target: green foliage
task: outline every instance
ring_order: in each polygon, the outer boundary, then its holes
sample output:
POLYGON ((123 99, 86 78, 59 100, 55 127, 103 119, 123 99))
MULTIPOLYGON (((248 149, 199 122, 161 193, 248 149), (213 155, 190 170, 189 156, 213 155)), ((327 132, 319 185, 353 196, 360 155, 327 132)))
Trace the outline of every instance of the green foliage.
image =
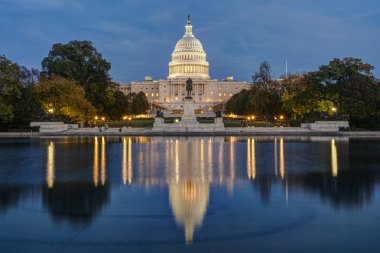
POLYGON ((119 113, 112 110, 113 106, 116 105, 116 97, 120 97, 116 92, 116 84, 112 82, 108 72, 111 68, 111 64, 105 60, 92 44, 90 41, 78 41, 74 40, 66 44, 54 44, 47 57, 43 59, 42 64, 43 74, 48 76, 57 75, 65 78, 74 80, 80 85, 84 87, 87 100, 91 102, 93 106, 97 109, 98 113, 112 117, 119 113))
POLYGON ((142 92, 140 92, 136 94, 134 93, 132 93, 128 95, 130 103, 131 103, 131 114, 136 114, 134 115, 141 114, 145 114, 149 108, 149 104, 147 99, 144 93, 142 92))
POLYGON ((248 110, 247 111, 248 113, 263 117, 267 119, 272 118, 276 115, 281 114, 281 98, 279 93, 276 89, 271 89, 271 90, 260 87, 252 89, 252 93, 250 97, 248 110))
POLYGON ((15 101, 13 105, 14 109, 14 114, 15 114, 12 125, 15 127, 23 126, 24 127, 29 125, 29 123, 41 114, 42 109, 42 105, 34 93, 34 83, 29 83, 21 89, 21 97, 15 101))
POLYGON ((13 104, 16 100, 20 98, 22 85, 21 82, 21 75, 20 68, 17 64, 10 61, 4 56, 0 56, 0 124, 6 124, 11 123, 14 117, 14 109, 13 104))
POLYGON ((284 104, 284 108, 296 115, 306 118, 314 113, 332 114, 331 108, 336 107, 340 115, 347 115, 350 119, 351 125, 358 125, 364 128, 373 128, 374 124, 365 124, 367 118, 378 118, 380 109, 379 104, 379 84, 375 79, 372 73, 373 66, 362 62, 362 60, 354 58, 345 58, 343 59, 334 59, 327 65, 321 66, 318 71, 308 73, 301 77, 291 77, 284 81, 285 91, 282 97, 284 104), (291 79, 296 79, 300 85, 294 89, 291 79))
POLYGON ((271 79, 270 65, 266 62, 263 62, 260 67, 259 71, 253 75, 254 86, 249 91, 243 90, 237 94, 231 97, 231 98, 226 104, 226 109, 227 113, 232 113, 240 115, 249 115, 253 114, 264 118, 268 120, 281 112, 281 97, 280 88, 279 84, 271 79))
POLYGON ((75 81, 58 76, 53 76, 49 77, 42 77, 35 89, 35 93, 41 102, 45 112, 49 112, 66 120, 83 122, 91 119, 95 114, 95 109, 90 102, 87 101, 83 87, 79 86, 75 81))
POLYGON ((251 92, 245 89, 240 92, 234 95, 227 101, 226 106, 226 111, 228 114, 231 113, 241 115, 245 115, 249 112, 247 112, 248 103, 250 99, 250 96, 251 92))
POLYGON ((12 121, 14 116, 13 111, 13 107, 10 105, 8 105, 5 103, 0 99, 0 117, 1 123, 8 123, 12 121))
POLYGON ((123 93, 120 91, 116 90, 113 94, 114 99, 114 103, 110 105, 107 106, 106 111, 108 111, 108 115, 110 119, 115 120, 119 120, 125 115, 129 114, 131 105, 127 96, 123 93))

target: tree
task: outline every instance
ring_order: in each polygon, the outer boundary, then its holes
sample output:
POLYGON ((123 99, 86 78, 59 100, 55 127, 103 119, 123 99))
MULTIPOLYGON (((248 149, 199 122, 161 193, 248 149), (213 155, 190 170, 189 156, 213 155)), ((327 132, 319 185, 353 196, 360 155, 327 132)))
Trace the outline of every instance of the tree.
POLYGON ((263 117, 267 122, 269 118, 271 118, 280 113, 282 104, 281 99, 281 87, 278 82, 272 80, 270 66, 267 62, 263 62, 260 66, 259 71, 252 76, 254 85, 249 91, 244 90, 233 96, 229 99, 226 104, 226 108, 228 113, 233 113, 243 115, 253 114, 260 117, 263 117))
POLYGON ((35 85, 32 83, 24 85, 21 90, 21 97, 14 101, 13 105, 14 109, 14 118, 12 124, 15 127, 21 127, 28 126, 30 122, 41 115, 42 111, 42 107, 41 103, 36 96, 34 90, 35 85))
POLYGON ((15 63, 14 63, 9 60, 4 56, 0 56, 0 123, 5 124, 12 122, 14 115, 14 111, 13 102, 21 96, 21 91, 20 70, 19 66, 15 63))
POLYGON ((227 101, 226 106, 226 111, 227 113, 231 113, 239 115, 246 115, 247 113, 248 102, 250 97, 250 92, 247 90, 243 89, 243 90, 236 94, 235 94, 227 101))
POLYGON ((252 77, 255 85, 252 89, 250 98, 248 102, 249 106, 249 111, 256 115, 264 117, 267 124, 269 118, 273 117, 281 112, 281 106, 282 108, 281 99, 281 87, 277 81, 272 80, 271 68, 268 62, 265 61, 261 63, 258 73, 257 71, 252 77))
POLYGON ((324 111, 332 107, 331 103, 325 100, 321 99, 316 99, 312 98, 313 92, 310 91, 306 83, 306 79, 304 74, 294 74, 290 75, 281 81, 281 84, 283 92, 281 96, 282 104, 283 102, 282 108, 290 115, 293 120, 301 120, 311 116, 316 112, 324 111))
POLYGON ((90 120, 95 114, 96 110, 88 100, 85 97, 84 89, 74 81, 58 76, 52 76, 50 77, 41 77, 41 78, 38 84, 35 88, 35 93, 42 103, 43 108, 47 112, 53 113, 65 120, 78 121, 82 122, 90 120))
POLYGON ((38 81, 39 73, 38 69, 28 69, 22 65, 20 68, 20 80, 22 85, 21 92, 21 96, 14 100, 13 104, 14 110, 14 118, 12 123, 13 127, 23 127, 28 126, 33 119, 37 118, 41 115, 42 111, 42 106, 40 102, 34 93, 34 88, 38 81))
POLYGON ((131 113, 131 104, 128 97, 122 92, 117 90, 114 93, 115 102, 108 108, 107 106, 106 110, 111 120, 118 120, 124 116, 122 115, 126 115, 131 113))
POLYGON ((108 72, 111 68, 111 64, 105 60, 92 44, 90 41, 79 41, 73 40, 66 44, 54 44, 47 57, 43 58, 42 65, 43 74, 48 76, 55 75, 61 76, 65 78, 74 80, 80 85, 84 87, 86 97, 95 107, 99 113, 107 113, 106 108, 110 108, 115 101, 114 94, 116 87, 115 83, 112 82, 108 72))
POLYGON ((249 102, 251 110, 252 113, 259 116, 264 117, 264 118, 267 124, 269 118, 272 118, 281 113, 281 106, 282 108, 281 98, 280 94, 275 90, 269 90, 262 88, 258 88, 253 92, 249 102))
MULTIPOLYGON (((357 125, 365 119, 379 117, 379 84, 372 74, 374 67, 369 64, 365 63, 360 59, 354 58, 345 58, 343 59, 334 59, 327 65, 321 66, 318 71, 308 73, 305 77, 305 81, 307 87, 304 92, 305 97, 321 102, 326 101, 326 107, 319 109, 326 111, 330 110, 332 107, 336 107, 341 115, 348 115, 350 118, 350 124, 357 125)), ((362 127, 370 127, 369 125, 365 126, 362 127)))
POLYGON ((254 83, 258 85, 262 88, 267 90, 271 90, 273 85, 271 70, 270 66, 268 62, 265 61, 260 64, 259 71, 257 72, 252 76, 253 82, 254 83))
POLYGON ((132 93, 130 94, 131 110, 132 114, 145 114, 149 108, 149 103, 147 99, 147 98, 143 92, 136 93, 138 94, 132 93))

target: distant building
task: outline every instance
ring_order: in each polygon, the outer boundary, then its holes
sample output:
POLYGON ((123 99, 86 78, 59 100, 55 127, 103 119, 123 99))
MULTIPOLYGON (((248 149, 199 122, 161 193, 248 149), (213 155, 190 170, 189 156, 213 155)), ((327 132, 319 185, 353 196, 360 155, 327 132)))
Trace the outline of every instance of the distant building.
POLYGON ((192 27, 189 16, 185 28, 185 33, 182 38, 178 41, 172 54, 172 59, 169 63, 169 76, 165 79, 156 81, 149 76, 145 77, 144 81, 121 84, 119 89, 126 94, 133 93, 144 92, 148 99, 149 103, 169 110, 178 109, 182 109, 184 99, 186 92, 186 80, 190 77, 193 81, 193 92, 192 96, 195 102, 195 107, 199 110, 227 102, 230 97, 244 89, 250 89, 253 83, 235 81, 231 75, 221 82, 216 79, 211 79, 209 75, 209 64, 206 59, 206 54, 200 41, 192 34, 192 27))

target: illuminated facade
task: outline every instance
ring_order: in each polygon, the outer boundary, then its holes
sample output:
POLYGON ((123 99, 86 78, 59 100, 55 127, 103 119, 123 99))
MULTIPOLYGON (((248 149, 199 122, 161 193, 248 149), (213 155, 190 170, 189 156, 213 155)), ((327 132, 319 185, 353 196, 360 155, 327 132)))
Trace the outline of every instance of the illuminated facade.
POLYGON ((154 80, 150 77, 145 77, 145 80, 141 82, 133 82, 120 85, 119 89, 125 94, 143 92, 144 92, 151 104, 155 104, 169 110, 176 109, 182 109, 184 99, 186 92, 186 80, 190 77, 193 81, 193 92, 192 96, 195 102, 195 108, 200 109, 204 109, 221 103, 225 103, 229 98, 243 89, 251 89, 252 83, 234 81, 232 76, 221 82, 216 79, 211 79, 209 73, 209 63, 207 62, 206 55, 202 44, 194 35, 192 31, 192 27, 189 16, 185 28, 185 33, 182 38, 178 40, 172 53, 172 58, 169 64, 169 74, 167 78, 158 81, 154 80))

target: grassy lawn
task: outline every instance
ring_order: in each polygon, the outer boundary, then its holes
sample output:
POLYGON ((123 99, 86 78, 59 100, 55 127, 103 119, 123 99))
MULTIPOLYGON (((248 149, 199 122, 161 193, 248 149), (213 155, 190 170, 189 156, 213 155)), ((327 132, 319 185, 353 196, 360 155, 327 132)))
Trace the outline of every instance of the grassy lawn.
POLYGON ((130 121, 113 121, 101 123, 98 123, 97 126, 99 127, 103 126, 107 124, 109 128, 120 128, 125 126, 127 127, 131 126, 132 127, 152 127, 154 122, 154 119, 134 119, 130 121))
MULTIPOLYGON (((225 128, 226 127, 242 127, 247 126, 262 127, 266 127, 266 122, 264 121, 249 121, 244 122, 244 120, 238 119, 224 119, 225 128)), ((286 126, 286 123, 272 122, 268 122, 268 123, 267 127, 282 126, 286 126)))

